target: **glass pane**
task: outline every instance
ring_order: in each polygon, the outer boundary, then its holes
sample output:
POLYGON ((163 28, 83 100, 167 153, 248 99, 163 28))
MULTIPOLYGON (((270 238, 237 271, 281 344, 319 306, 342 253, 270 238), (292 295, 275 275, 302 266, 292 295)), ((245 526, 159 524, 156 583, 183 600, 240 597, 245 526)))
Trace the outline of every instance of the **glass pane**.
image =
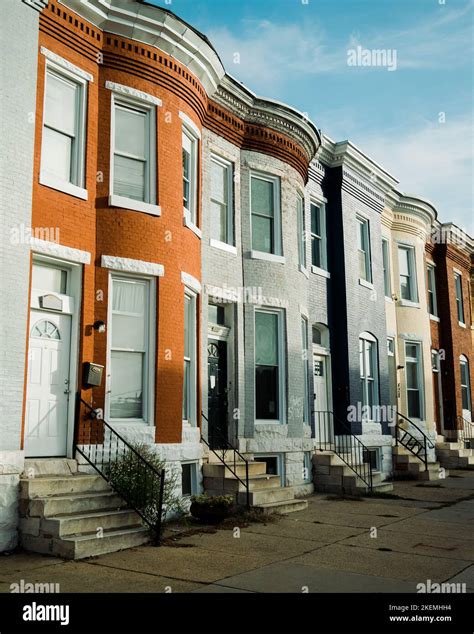
POLYGON ((213 161, 211 161, 211 198, 222 203, 227 203, 227 170, 224 166, 213 161))
POLYGON ((253 215, 252 218, 252 246, 255 250, 268 253, 273 253, 273 221, 271 218, 258 216, 253 215))
POLYGON ((122 352, 112 351, 111 356, 111 398, 110 413, 112 418, 143 418, 143 366, 144 354, 133 352, 122 352))
POLYGON ((255 387, 256 399, 256 418, 263 420, 267 419, 274 420, 279 419, 278 394, 278 367, 256 366, 256 373, 255 387))
POLYGON ((401 276, 410 276, 409 265, 409 254, 408 250, 403 248, 399 248, 398 252, 399 258, 399 272, 401 276))
POLYGON ((255 361, 256 365, 261 365, 278 366, 278 315, 271 313, 255 312, 255 361))
POLYGON ((190 379, 189 381, 190 373, 190 361, 185 359, 184 364, 183 392, 183 399, 182 420, 189 420, 189 389, 190 379))
POLYGON ((71 160, 73 139, 66 135, 46 127, 43 127, 41 169, 46 172, 57 177, 57 178, 67 182, 71 182, 71 160))
POLYGON ((322 251, 322 243, 320 238, 313 236, 312 239, 312 264, 317 267, 321 268, 322 266, 321 249, 322 251))
POLYGON ((33 264, 32 271, 32 288, 46 290, 62 294, 66 294, 67 272, 63 270, 38 264, 33 264))
POLYGON ((251 181, 251 194, 252 212, 271 217, 274 215, 273 202, 273 189, 274 185, 273 182, 263 180, 253 177, 251 181))
POLYGON ((225 310, 223 306, 219 306, 210 304, 208 306, 208 322, 219 325, 225 325, 225 310))
POLYGON ((416 363, 408 362, 406 365, 406 381, 408 389, 418 389, 418 376, 417 365, 416 363))
POLYGON ((461 389, 462 405, 462 409, 465 410, 470 410, 469 397, 468 393, 468 389, 466 386, 462 386, 461 389))
POLYGON ((146 323, 146 285, 142 283, 117 280, 113 280, 113 287, 112 312, 112 347, 117 348, 125 348, 144 351, 146 343, 145 329, 146 323))
POLYGON ((365 345, 366 349, 366 368, 367 376, 373 378, 374 376, 374 371, 375 343, 366 341, 365 345))
POLYGON ((138 158, 146 159, 147 131, 147 113, 137 111, 120 106, 116 106, 115 113, 115 150, 119 152, 130 154, 138 158))
POLYGON ((116 155, 114 157, 114 193, 118 195, 130 198, 136 200, 145 201, 145 162, 116 155))
POLYGON ((182 464, 182 494, 183 496, 192 494, 192 483, 191 470, 193 465, 189 464, 182 464))
POLYGON ((362 279, 367 280, 366 259, 366 255, 364 251, 359 250, 358 252, 359 260, 359 277, 362 279))
POLYGON ((469 386, 468 371, 468 366, 466 362, 462 361, 460 365, 461 373, 461 384, 465 386, 469 386))
POLYGON ((359 220, 359 232, 358 236, 359 242, 359 248, 364 251, 366 250, 366 223, 364 222, 360 222, 359 220))
POLYGON ((48 71, 47 75, 45 105, 44 122, 46 125, 74 137, 76 133, 76 124, 77 94, 80 89, 78 85, 48 71))
POLYGON ((190 313, 192 304, 191 299, 187 296, 185 296, 184 313, 184 356, 189 358, 190 354, 190 329, 191 317, 190 313))
POLYGON ((417 353, 418 347, 414 344, 407 344, 406 347, 406 357, 410 357, 416 359, 417 359, 417 353))
POLYGON ((311 232, 316 235, 321 236, 320 210, 320 208, 314 205, 311 205, 311 232))
POLYGON ((210 228, 211 238, 223 242, 227 242, 227 206, 211 200, 211 226, 210 228))
POLYGON ((408 416, 414 418, 421 418, 420 395, 418 390, 409 390, 407 395, 408 399, 408 416))

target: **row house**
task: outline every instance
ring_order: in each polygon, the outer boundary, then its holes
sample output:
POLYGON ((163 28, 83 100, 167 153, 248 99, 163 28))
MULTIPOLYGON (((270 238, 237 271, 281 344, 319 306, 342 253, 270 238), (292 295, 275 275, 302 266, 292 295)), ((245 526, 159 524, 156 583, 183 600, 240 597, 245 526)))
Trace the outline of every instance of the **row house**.
POLYGON ((7 232, 2 240, 3 280, 2 344, 0 470, 0 550, 12 549, 19 539, 26 549, 78 558, 143 543, 148 537, 137 516, 128 509, 117 510, 117 497, 91 469, 119 442, 145 445, 163 458, 186 505, 195 492, 232 493, 264 511, 288 512, 306 507, 304 496, 316 490, 356 492, 391 490, 390 477, 407 470, 436 477, 440 467, 472 464, 463 440, 470 437, 472 345, 469 280, 473 243, 468 236, 456 243, 454 225, 441 225, 432 204, 399 191, 397 180, 352 143, 332 141, 299 111, 274 100, 260 98, 227 74, 209 39, 169 11, 139 0, 24 0, 9 7, 7 18, 25 30, 20 56, 16 26, 8 30, 5 135, 3 215, 7 232), (96 526, 106 527, 106 540, 96 540, 96 526))

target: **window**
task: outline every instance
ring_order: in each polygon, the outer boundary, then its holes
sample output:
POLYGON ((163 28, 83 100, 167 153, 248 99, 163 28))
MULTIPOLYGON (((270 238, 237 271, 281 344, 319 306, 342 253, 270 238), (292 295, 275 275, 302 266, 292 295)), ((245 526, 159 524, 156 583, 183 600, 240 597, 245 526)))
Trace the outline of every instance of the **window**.
POLYGON ((151 329, 150 308, 150 280, 121 277, 112 277, 111 308, 110 359, 111 390, 110 395, 110 417, 114 419, 147 421, 149 414, 148 400, 150 375, 149 370, 152 366, 150 340, 151 329))
POLYGON ((182 135, 182 156, 183 178, 183 204, 185 219, 193 225, 197 226, 197 173, 198 151, 198 140, 194 134, 185 126, 183 126, 182 135))
POLYGON ((183 391, 183 402, 182 419, 192 425, 196 425, 196 408, 197 384, 196 361, 196 296, 186 289, 184 301, 184 368, 183 391))
POLYGON ((259 462, 264 462, 266 465, 266 475, 276 475, 280 476, 280 482, 281 486, 285 486, 285 482, 284 465, 283 458, 280 454, 274 455, 260 455, 256 454, 258 455, 254 455, 254 461, 259 462))
POLYGON ((311 248, 312 266, 325 270, 327 270, 327 252, 326 229, 326 211, 324 205, 317 205, 312 202, 310 206, 311 216, 311 248))
POLYGON ((462 276, 457 273, 454 274, 455 286, 455 292, 457 311, 458 319, 459 323, 464 324, 464 312, 462 292, 462 276))
POLYGON ((390 356, 395 356, 395 341, 393 337, 388 337, 387 340, 387 355, 390 356))
POLYGON ((463 354, 460 358, 460 365, 461 387, 462 409, 465 411, 471 411, 471 402, 470 385, 469 368, 469 364, 467 359, 463 354))
POLYGON ((380 448, 368 448, 364 455, 364 462, 370 465, 372 471, 380 471, 380 448))
POLYGON ((210 237, 215 240, 234 246, 233 223, 233 164, 216 156, 211 156, 211 199, 210 204, 211 208, 210 219, 210 237))
POLYGON ((255 314, 255 388, 256 420, 282 422, 284 409, 283 398, 283 375, 282 324, 282 313, 278 311, 263 311, 257 310, 255 314))
POLYGON ((383 265, 384 287, 384 291, 385 297, 391 298, 391 291, 390 268, 389 241, 387 239, 382 239, 382 255, 383 265))
POLYGON ((377 343, 375 338, 368 333, 363 333, 359 339, 360 381, 361 379, 362 406, 371 408, 375 405, 378 405, 378 370, 377 343))
POLYGON ((190 463, 182 463, 182 474, 181 478, 182 486, 182 496, 189 496, 197 494, 197 463, 192 462, 190 463))
POLYGON ((61 294, 66 294, 67 288, 67 271, 53 266, 34 263, 32 267, 32 287, 36 289, 46 290, 61 294))
POLYGON ((302 338, 302 342, 303 374, 304 383, 303 388, 303 423, 309 424, 310 417, 309 414, 309 380, 308 357, 309 353, 308 348, 308 321, 303 317, 301 321, 302 338))
POLYGON ((225 310, 224 306, 221 306, 212 304, 208 304, 208 322, 215 324, 225 326, 225 310))
MULTIPOLYGON (((74 186, 81 189, 84 187, 84 159, 86 104, 86 92, 87 82, 64 70, 59 70, 47 61, 44 107, 41 159, 41 182, 60 189, 62 184, 74 186)), ((73 187, 66 191, 70 193, 78 193, 73 187)))
POLYGON ((436 317, 438 316, 437 301, 436 291, 435 274, 435 269, 433 265, 427 264, 427 282, 428 300, 428 304, 429 314, 436 317))
POLYGON ((256 251, 266 253, 278 255, 282 255, 281 238, 281 232, 280 209, 279 200, 280 182, 277 177, 266 176, 253 173, 251 176, 251 205, 252 227, 252 249, 256 251))
POLYGON ((33 327, 31 331, 31 336, 34 337, 52 339, 56 340, 60 340, 61 338, 59 330, 55 324, 50 321, 46 320, 39 320, 33 327))
POLYGON ((400 289, 401 299, 412 302, 417 302, 418 299, 417 292, 415 270, 414 247, 399 246, 398 249, 399 269, 400 289))
POLYGON ((359 278, 367 282, 371 283, 372 281, 371 258, 370 249, 369 224, 369 220, 359 217, 357 218, 358 232, 358 245, 359 267, 359 278))
POLYGON ((439 373, 440 369, 440 358, 439 351, 435 350, 432 350, 431 355, 432 367, 432 371, 435 373, 439 373))
POLYGON ((424 404, 423 401, 423 384, 422 361, 421 353, 422 351, 421 343, 405 342, 405 368, 407 396, 407 410, 409 418, 423 419, 424 404))
POLYGON ((304 201, 303 196, 297 195, 297 220, 298 242, 298 262, 300 267, 306 268, 306 251, 305 216, 304 201))

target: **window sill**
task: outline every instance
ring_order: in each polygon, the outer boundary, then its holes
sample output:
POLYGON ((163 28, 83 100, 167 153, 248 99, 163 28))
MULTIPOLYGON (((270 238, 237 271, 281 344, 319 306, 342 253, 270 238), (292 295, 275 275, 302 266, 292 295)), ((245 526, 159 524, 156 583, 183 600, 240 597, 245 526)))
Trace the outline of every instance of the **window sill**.
POLYGON ((88 200, 88 191, 85 189, 51 175, 44 172, 40 172, 39 183, 56 190, 83 200, 88 200))
POLYGON ((118 195, 112 194, 109 197, 109 206, 122 208, 134 211, 143 212, 151 215, 160 216, 161 214, 161 209, 159 206, 149 203, 132 199, 118 195))
POLYGON ((430 314, 429 317, 431 321, 438 322, 438 323, 440 322, 440 318, 437 316, 430 314))
POLYGON ((237 248, 234 246, 215 239, 210 238, 210 246, 235 255, 237 254, 237 248))
POLYGON ((260 420, 256 419, 255 422, 255 424, 260 425, 266 425, 264 424, 273 425, 282 425, 287 424, 283 422, 285 421, 271 420, 260 420))
POLYGON ((360 278, 359 279, 359 285, 360 285, 371 290, 374 290, 374 286, 373 283, 367 281, 367 280, 360 278))
POLYGON ((308 271, 303 265, 299 264, 299 270, 308 280, 309 278, 309 273, 308 271))
POLYGON ((312 273, 328 279, 330 279, 331 276, 329 272, 321 268, 314 265, 312 265, 311 270, 312 273))
POLYGON ((385 302, 388 303, 392 304, 394 303, 392 298, 388 296, 385 296, 385 302))
POLYGON ((458 325, 463 328, 466 328, 466 324, 464 322, 458 321, 458 325))
POLYGON ((412 302, 414 301, 400 299, 399 301, 399 305, 403 307, 420 308, 420 304, 417 302, 412 302))
POLYGON ((286 264, 286 259, 284 256, 263 252, 252 250, 250 253, 250 258, 253 259, 263 260, 282 264, 286 264))
POLYGON ((201 239, 202 237, 202 233, 200 229, 190 220, 186 212, 183 217, 183 225, 191 230, 195 235, 201 239))

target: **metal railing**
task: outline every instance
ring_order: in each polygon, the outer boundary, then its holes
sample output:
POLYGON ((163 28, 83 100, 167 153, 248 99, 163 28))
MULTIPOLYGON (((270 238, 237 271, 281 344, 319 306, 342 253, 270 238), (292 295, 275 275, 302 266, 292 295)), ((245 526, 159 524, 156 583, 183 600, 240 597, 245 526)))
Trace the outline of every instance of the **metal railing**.
MULTIPOLYGON (((202 442, 207 446, 226 468, 222 472, 222 490, 225 491, 225 477, 227 469, 237 480, 237 481, 245 487, 246 497, 246 508, 250 507, 249 469, 249 462, 228 440, 221 432, 215 429, 209 429, 209 421, 202 411, 201 413, 202 418, 207 422, 208 428, 208 441, 201 435, 202 442), (245 466, 245 482, 237 473, 237 462, 242 462, 245 466), (233 460, 228 460, 226 452, 232 451, 233 455, 233 460), (237 456, 241 460, 237 461, 237 456)), ((236 500, 238 501, 240 491, 236 491, 236 500)))
POLYGON ((405 448, 421 461, 424 465, 426 472, 428 469, 428 448, 434 448, 435 445, 422 429, 418 426, 410 419, 397 411, 397 419, 395 433, 395 442, 396 446, 400 445, 405 448), (418 437, 406 428, 407 423, 416 429, 420 437, 418 437), (405 424, 405 428, 401 426, 405 424))
POLYGON ((463 443, 464 447, 467 449, 474 449, 474 422, 470 421, 463 416, 458 414, 457 421, 462 424, 458 429, 458 440, 463 443))
POLYGON ((87 410, 84 421, 80 428, 76 425, 75 449, 94 469, 97 473, 105 479, 116 492, 141 518, 150 529, 154 544, 160 546, 162 524, 165 475, 165 470, 158 470, 104 420, 100 418, 101 410, 96 410, 77 394, 76 422, 80 421, 81 405, 87 410))
POLYGON ((316 443, 316 449, 322 451, 331 451, 337 455, 353 472, 357 477, 365 483, 371 493, 373 489, 373 478, 370 460, 369 450, 359 438, 353 434, 349 426, 338 418, 331 411, 313 411, 316 443), (338 433, 335 433, 335 422, 337 426, 338 433))

